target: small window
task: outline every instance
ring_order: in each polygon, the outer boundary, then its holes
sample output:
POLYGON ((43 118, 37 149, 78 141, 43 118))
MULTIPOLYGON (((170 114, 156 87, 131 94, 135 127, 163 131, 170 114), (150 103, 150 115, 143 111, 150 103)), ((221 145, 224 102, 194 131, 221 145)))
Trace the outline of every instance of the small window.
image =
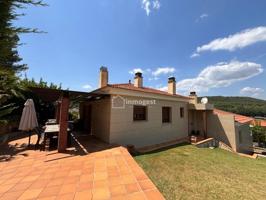
POLYGON ((242 141, 242 133, 243 132, 239 131, 239 142, 241 145, 242 141))
POLYGON ((180 107, 180 118, 184 118, 184 107, 180 107))
POLYGON ((145 106, 134 106, 133 109, 133 119, 134 121, 138 121, 147 120, 147 107, 145 106))
POLYGON ((171 121, 171 107, 162 107, 162 123, 170 123, 171 121))

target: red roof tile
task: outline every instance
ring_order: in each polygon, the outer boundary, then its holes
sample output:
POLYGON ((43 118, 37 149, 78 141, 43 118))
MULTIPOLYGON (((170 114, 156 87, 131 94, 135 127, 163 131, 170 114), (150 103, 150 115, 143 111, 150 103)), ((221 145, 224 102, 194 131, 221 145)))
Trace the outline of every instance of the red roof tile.
POLYGON ((262 120, 261 119, 260 124, 262 127, 266 127, 266 120, 262 120))
POLYGON ((190 97, 185 96, 177 94, 175 95, 170 94, 167 92, 156 89, 145 87, 140 87, 142 88, 136 87, 132 84, 130 83, 126 83, 124 84, 109 84, 108 86, 112 87, 113 88, 117 88, 130 90, 143 92, 157 94, 165 95, 170 96, 178 97, 183 98, 190 99, 190 97))
POLYGON ((225 111, 217 109, 213 109, 215 110, 213 111, 215 114, 226 115, 233 115, 235 120, 236 121, 240 123, 248 123, 254 120, 254 118, 241 115, 225 111))

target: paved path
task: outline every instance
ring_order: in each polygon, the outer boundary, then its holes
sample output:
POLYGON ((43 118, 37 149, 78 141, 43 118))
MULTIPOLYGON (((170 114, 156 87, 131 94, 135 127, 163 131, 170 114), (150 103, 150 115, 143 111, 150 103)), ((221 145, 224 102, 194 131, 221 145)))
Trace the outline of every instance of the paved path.
MULTIPOLYGON (((16 149, 9 161, 0 160, 0 200, 19 199, 19 200, 32 199, 61 199, 65 200, 72 199, 79 199, 83 200, 92 199, 98 200, 115 199, 121 199, 125 200, 134 199, 155 200, 164 199, 160 192, 134 160, 125 148, 121 147, 110 148, 93 152, 85 155, 74 154, 60 154, 55 151, 49 152, 43 152, 27 149, 21 144, 27 142, 27 137, 10 144, 9 148, 16 149)), ((0 155, 5 151, 1 146, 0 155)))

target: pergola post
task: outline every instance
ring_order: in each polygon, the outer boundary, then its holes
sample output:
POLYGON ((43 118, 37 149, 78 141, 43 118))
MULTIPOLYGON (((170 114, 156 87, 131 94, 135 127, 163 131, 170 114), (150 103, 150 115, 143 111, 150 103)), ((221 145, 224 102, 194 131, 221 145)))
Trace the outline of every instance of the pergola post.
POLYGON ((207 111, 203 111, 203 122, 204 136, 205 140, 207 137, 207 111))
POLYGON ((64 91, 61 98, 60 112, 59 129, 58 146, 58 152, 65 152, 67 147, 67 139, 68 135, 67 131, 68 127, 68 119, 69 101, 69 93, 64 91))
POLYGON ((62 102, 58 101, 56 103, 56 111, 55 115, 56 123, 59 124, 60 120, 60 113, 61 107, 61 103, 62 102))

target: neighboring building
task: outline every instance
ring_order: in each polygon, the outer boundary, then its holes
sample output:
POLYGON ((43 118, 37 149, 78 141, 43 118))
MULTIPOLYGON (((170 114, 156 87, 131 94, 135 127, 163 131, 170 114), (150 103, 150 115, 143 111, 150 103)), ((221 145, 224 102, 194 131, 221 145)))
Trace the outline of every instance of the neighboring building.
POLYGON ((260 126, 265 127, 266 127, 266 120, 261 120, 260 122, 260 126))
POLYGON ((133 145, 138 148, 173 141, 183 141, 187 140, 191 133, 197 133, 203 138, 214 137, 231 146, 234 151, 245 152, 252 146, 252 139, 248 127, 244 123, 237 121, 235 115, 225 115, 217 112, 211 104, 202 104, 197 102, 197 96, 195 92, 191 92, 190 96, 183 96, 176 93, 176 82, 174 76, 168 79, 168 92, 145 87, 143 85, 143 78, 141 73, 135 73, 134 84, 130 82, 125 84, 108 84, 108 71, 106 67, 100 68, 100 84, 98 89, 90 93, 87 101, 83 102, 80 106, 80 116, 83 121, 85 130, 90 134, 94 135, 104 141, 110 143, 115 143, 123 145, 133 145))
POLYGON ((257 125, 262 127, 266 127, 266 120, 259 119, 255 118, 252 123, 252 125, 257 125))
POLYGON ((253 120, 253 118, 233 113, 224 111, 218 109, 214 109, 213 115, 210 120, 210 122, 217 121, 219 121, 219 123, 214 123, 214 126, 211 126, 210 130, 210 136, 211 136, 226 143, 228 145, 232 147, 234 151, 239 152, 243 152, 245 153, 250 152, 250 147, 254 146, 253 145, 253 141, 252 134, 250 130, 250 124, 253 120))

